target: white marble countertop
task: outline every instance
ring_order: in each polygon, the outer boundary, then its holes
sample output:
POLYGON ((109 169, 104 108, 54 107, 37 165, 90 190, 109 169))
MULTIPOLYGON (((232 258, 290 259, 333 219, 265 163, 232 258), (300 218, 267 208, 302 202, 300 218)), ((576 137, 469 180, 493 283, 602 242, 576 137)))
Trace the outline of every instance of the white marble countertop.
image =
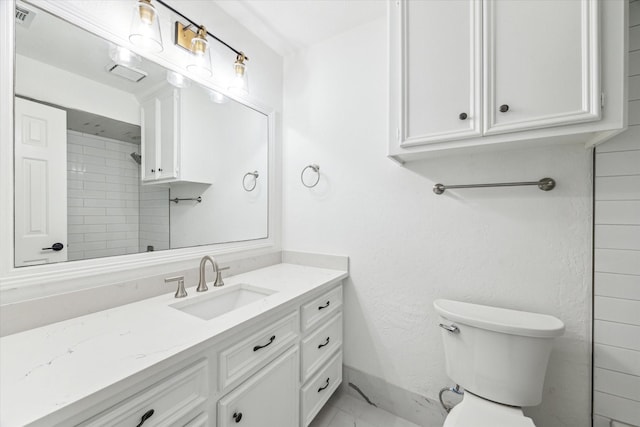
POLYGON ((42 419, 135 374, 217 336, 259 315, 278 308, 294 299, 332 285, 347 277, 348 273, 343 271, 290 264, 279 264, 226 278, 224 288, 213 288, 209 283, 209 291, 203 294, 196 293, 194 288, 187 288, 189 296, 183 299, 175 299, 172 293, 7 336, 0 339, 0 427, 24 426, 42 419), (273 290, 274 294, 208 321, 190 315, 169 306, 179 301, 209 297, 214 293, 242 283, 273 290))

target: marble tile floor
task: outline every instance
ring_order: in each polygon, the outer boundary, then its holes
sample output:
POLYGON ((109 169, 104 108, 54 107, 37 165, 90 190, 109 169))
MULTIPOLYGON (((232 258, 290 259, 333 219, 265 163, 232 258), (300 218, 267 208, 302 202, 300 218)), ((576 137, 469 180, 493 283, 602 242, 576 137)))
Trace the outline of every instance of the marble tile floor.
POLYGON ((370 405, 364 401, 348 395, 338 390, 331 398, 311 423, 308 427, 419 427, 417 425, 383 410, 370 405))

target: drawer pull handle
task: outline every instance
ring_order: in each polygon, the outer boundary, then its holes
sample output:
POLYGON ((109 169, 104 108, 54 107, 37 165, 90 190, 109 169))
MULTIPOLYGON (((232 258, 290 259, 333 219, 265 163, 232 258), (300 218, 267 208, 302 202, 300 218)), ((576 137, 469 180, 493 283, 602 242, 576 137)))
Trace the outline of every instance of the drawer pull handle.
POLYGON ((241 412, 235 412, 232 417, 235 421, 237 423, 239 423, 241 421, 242 417, 243 416, 241 412))
POLYGON ((143 414, 139 423, 136 427, 140 427, 141 426, 154 414, 154 410, 152 409, 143 414))
POLYGON ((318 345, 318 349, 319 349, 329 344, 330 340, 330 337, 327 337, 325 343, 318 345))
POLYGON ((330 378, 328 377, 326 380, 326 381, 325 385, 319 388, 318 389, 318 393, 322 391, 328 387, 329 385, 330 378))
POLYGON ((321 306, 318 307, 318 310, 321 310, 325 308, 329 307, 330 303, 330 301, 327 301, 325 305, 321 306))
POLYGON ((273 336, 271 336, 268 343, 264 345, 260 345, 254 346, 253 350, 254 352, 266 347, 273 343, 276 337, 274 334, 273 336))

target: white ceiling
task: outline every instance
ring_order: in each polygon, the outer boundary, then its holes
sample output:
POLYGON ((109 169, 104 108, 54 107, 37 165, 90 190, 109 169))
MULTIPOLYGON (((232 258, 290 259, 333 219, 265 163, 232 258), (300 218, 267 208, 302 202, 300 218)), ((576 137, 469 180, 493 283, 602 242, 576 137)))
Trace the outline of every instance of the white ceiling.
POLYGON ((277 52, 284 56, 355 27, 385 16, 387 0, 214 0, 220 7, 277 52))

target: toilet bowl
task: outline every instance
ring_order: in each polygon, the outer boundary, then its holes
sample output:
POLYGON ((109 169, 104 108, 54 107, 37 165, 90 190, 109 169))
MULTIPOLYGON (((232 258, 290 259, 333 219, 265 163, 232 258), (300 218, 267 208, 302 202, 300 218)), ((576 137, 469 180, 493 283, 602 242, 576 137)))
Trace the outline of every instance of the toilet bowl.
POLYGON ((447 375, 465 390, 463 401, 452 409, 443 427, 535 427, 532 420, 524 416, 521 407, 538 405, 541 401, 545 374, 553 340, 564 332, 564 323, 553 316, 448 300, 436 300, 433 306, 439 315, 445 354, 447 375))

